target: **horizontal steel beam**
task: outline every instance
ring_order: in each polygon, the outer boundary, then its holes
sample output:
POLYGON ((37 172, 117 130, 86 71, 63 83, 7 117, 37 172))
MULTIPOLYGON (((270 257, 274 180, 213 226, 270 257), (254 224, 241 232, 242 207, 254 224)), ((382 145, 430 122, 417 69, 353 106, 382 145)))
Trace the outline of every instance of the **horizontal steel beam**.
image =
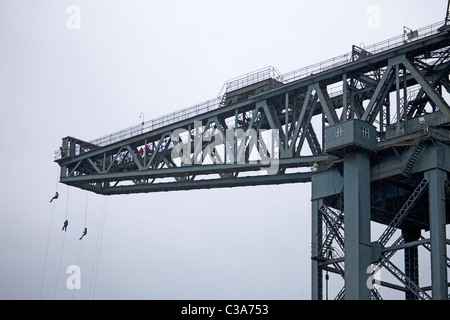
MULTIPOLYGON (((143 179, 149 179, 173 177, 180 177, 188 175, 198 175, 241 172, 258 171, 268 169, 270 165, 256 163, 254 164, 222 164, 200 165, 195 165, 179 167, 133 171, 111 173, 86 175, 65 177, 61 177, 60 180, 63 183, 92 183, 100 181, 104 182, 143 179)), ((298 158, 277 159, 279 168, 289 168, 312 167, 315 162, 327 161, 330 157, 326 156, 306 156, 298 158)))
POLYGON ((406 243, 401 244, 396 246, 386 247, 388 248, 382 248, 381 251, 382 253, 387 252, 395 251, 407 248, 415 247, 421 245, 427 244, 430 243, 430 239, 421 239, 423 240, 414 241, 406 243))
POLYGON ((270 185, 277 184, 300 183, 310 182, 312 173, 297 173, 293 174, 284 174, 260 176, 254 176, 231 178, 205 180, 183 181, 152 184, 140 184, 123 186, 109 187, 100 187, 95 185, 65 182, 61 181, 61 182, 100 194, 107 195, 141 193, 171 191, 181 191, 201 189, 227 188, 249 186, 270 185))

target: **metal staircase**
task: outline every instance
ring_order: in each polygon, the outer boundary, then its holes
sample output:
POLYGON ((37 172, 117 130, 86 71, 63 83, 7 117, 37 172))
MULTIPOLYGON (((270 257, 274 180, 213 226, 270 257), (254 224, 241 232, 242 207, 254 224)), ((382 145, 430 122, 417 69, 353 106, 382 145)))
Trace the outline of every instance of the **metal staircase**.
POLYGON ((425 143, 422 139, 418 144, 411 147, 409 153, 409 155, 403 166, 402 171, 402 172, 405 176, 409 176, 417 160, 425 145, 425 143))

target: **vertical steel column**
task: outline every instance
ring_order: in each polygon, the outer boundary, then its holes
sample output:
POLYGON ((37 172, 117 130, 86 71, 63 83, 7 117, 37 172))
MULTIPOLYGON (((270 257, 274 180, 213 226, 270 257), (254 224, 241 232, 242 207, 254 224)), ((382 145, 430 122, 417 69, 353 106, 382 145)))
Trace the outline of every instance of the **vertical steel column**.
MULTIPOLYGON (((65 156, 73 155, 74 154, 69 154, 69 137, 67 137, 62 139, 62 148, 63 148, 65 152, 65 156)), ((60 178, 62 177, 66 177, 67 173, 67 166, 61 165, 60 172, 60 178)), ((62 154, 61 157, 62 158, 63 158, 62 154)))
POLYGON ((347 75, 345 72, 343 75, 343 109, 341 117, 341 119, 339 120, 343 121, 347 120, 348 101, 348 90, 347 75))
POLYGON ((403 112, 401 112, 404 129, 407 133, 408 127, 407 115, 408 107, 408 94, 407 89, 408 91, 407 78, 407 72, 405 67, 403 66, 402 70, 403 78, 403 85, 402 83, 403 89, 403 112))
POLYGON ((353 150, 344 155, 344 189, 345 227, 345 300, 371 300, 371 291, 367 286, 367 270, 371 263, 370 211, 370 157, 368 153, 353 150))
MULTIPOLYGON (((418 250, 418 246, 413 247, 409 247, 404 249, 405 274, 408 278, 415 282, 419 286, 419 277, 418 250)), ((420 239, 421 232, 417 229, 409 229, 405 230, 402 230, 403 237, 406 243, 412 242, 420 239)), ((408 289, 405 293, 405 300, 417 300, 417 296, 408 289)))
POLYGON ((390 95, 388 94, 386 98, 386 100, 387 106, 386 104, 385 109, 386 115, 385 113, 386 128, 391 124, 390 115, 390 104, 391 106, 390 99, 390 95))
POLYGON ((400 96, 400 85, 399 72, 400 66, 398 63, 395 68, 395 77, 396 85, 396 110, 397 116, 396 133, 399 134, 401 129, 401 119, 400 96))
MULTIPOLYGON (((312 248, 311 253, 313 257, 317 257, 321 255, 322 241, 322 220, 321 215, 319 210, 323 203, 322 198, 317 200, 313 200, 311 204, 311 216, 312 214, 311 222, 311 226, 312 230, 311 234, 312 240, 312 248)), ((315 260, 310 260, 312 261, 311 270, 312 274, 311 283, 311 296, 312 300, 323 300, 323 277, 322 270, 319 266, 319 261, 315 260)))
POLYGON ((447 175, 445 171, 439 169, 436 169, 425 172, 425 177, 429 184, 429 221, 430 227, 431 263, 432 296, 434 300, 448 300, 447 273, 446 231, 446 219, 445 196, 445 180, 447 179, 447 175))
MULTIPOLYGON (((232 163, 235 164, 237 163, 237 156, 238 150, 237 145, 237 141, 236 132, 233 139, 234 151, 234 158, 232 163)), ((239 120, 239 114, 238 109, 235 110, 234 123, 234 127, 235 133, 238 128, 239 120)))
POLYGON ((289 127, 288 129, 289 119, 289 94, 290 93, 286 92, 285 97, 285 142, 284 151, 288 149, 289 127))

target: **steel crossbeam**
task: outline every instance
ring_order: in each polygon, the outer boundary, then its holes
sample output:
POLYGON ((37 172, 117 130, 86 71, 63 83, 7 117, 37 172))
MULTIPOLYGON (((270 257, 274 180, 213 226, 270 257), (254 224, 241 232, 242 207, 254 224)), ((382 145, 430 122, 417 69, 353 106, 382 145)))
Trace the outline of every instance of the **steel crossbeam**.
POLYGON ((393 275, 402 283, 415 295, 422 300, 431 300, 432 298, 421 288, 411 279, 403 273, 400 269, 396 267, 393 263, 386 259, 382 259, 381 264, 393 275))

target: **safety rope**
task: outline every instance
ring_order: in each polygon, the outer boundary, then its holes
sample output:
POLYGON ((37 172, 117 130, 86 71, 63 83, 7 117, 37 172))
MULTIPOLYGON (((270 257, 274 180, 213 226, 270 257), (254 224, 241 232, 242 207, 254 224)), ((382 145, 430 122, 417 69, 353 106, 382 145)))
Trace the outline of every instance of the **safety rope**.
POLYGON ((52 212, 50 221, 50 225, 47 239, 46 252, 45 251, 44 265, 42 277, 41 287, 40 294, 40 299, 42 299, 43 290, 45 275, 49 248, 51 232, 53 227, 54 214, 55 208, 55 204, 57 203, 53 203, 52 208, 52 212))
MULTIPOLYGON (((84 228, 86 228, 87 224, 88 203, 88 197, 89 193, 90 192, 86 191, 86 200, 85 213, 84 224, 84 228)), ((79 241, 81 242, 80 243, 78 255, 77 262, 77 266, 80 266, 80 262, 82 250, 83 241, 79 241)), ((72 300, 74 299, 74 295, 76 290, 73 289, 72 292, 72 300)), ((79 239, 81 240, 81 238, 79 239)))
POLYGON ((89 286, 88 298, 88 300, 91 295, 91 289, 92 291, 92 299, 94 299, 95 295, 96 283, 98 271, 102 241, 105 222, 106 218, 108 197, 105 197, 103 205, 102 214, 99 229, 99 236, 98 236, 95 250, 94 255, 94 260, 92 266, 91 274, 91 278, 89 286))
MULTIPOLYGON (((82 245, 83 245, 82 241, 80 241, 80 245, 78 255, 77 262, 77 266, 80 266, 80 261, 82 249, 82 245)), ((74 294, 76 290, 74 289, 72 289, 72 301, 74 298, 74 294)))
MULTIPOLYGON (((64 250, 65 238, 66 231, 63 234, 63 239, 59 261, 58 272, 53 295, 53 299, 55 299, 60 276, 61 267, 64 250)), ((66 206, 66 220, 68 220, 68 212, 69 194, 69 184, 67 187, 66 206)))
POLYGON ((85 215, 84 225, 85 229, 87 225, 87 221, 88 205, 88 194, 89 194, 87 190, 86 195, 86 200, 85 215))
MULTIPOLYGON (((56 201, 54 201, 52 207, 52 211, 51 215, 49 231, 48 232, 46 248, 44 260, 44 264, 41 283, 40 294, 40 300, 42 300, 44 282, 48 256, 49 246, 50 242, 51 232, 53 228, 53 224, 54 216, 56 201)), ((59 169, 57 166, 56 175, 56 184, 55 188, 56 192, 58 191, 59 179, 59 169)))
POLYGON ((67 193, 66 204, 66 208, 65 217, 67 221, 68 219, 68 207, 69 191, 69 185, 67 185, 67 193))
MULTIPOLYGON (((98 272, 103 233, 106 218, 108 197, 104 199, 104 200, 99 230, 99 237, 98 235, 92 266, 91 278, 89 286, 88 299, 91 295, 91 289, 92 291, 92 300, 95 295, 97 276, 98 272)), ((52 212, 49 231, 48 234, 46 250, 44 261, 44 265, 41 286, 40 299, 42 299, 46 268, 51 235, 54 223, 53 224, 56 202, 54 202, 52 208, 52 212)), ((66 232, 63 232, 63 237, 60 255, 59 257, 58 270, 56 278, 56 282, 53 291, 53 299, 56 299, 57 291, 61 274, 62 262, 64 254, 66 232)), ((69 214, 69 186, 67 186, 65 215, 65 219, 68 220, 69 214)), ((89 201, 88 191, 86 195, 86 200, 84 222, 84 226, 86 229, 87 224, 89 201)), ((82 252, 82 241, 80 244, 77 260, 77 265, 81 264, 80 263, 82 252)), ((72 290, 72 300, 74 299, 75 291, 77 290, 72 290)))

